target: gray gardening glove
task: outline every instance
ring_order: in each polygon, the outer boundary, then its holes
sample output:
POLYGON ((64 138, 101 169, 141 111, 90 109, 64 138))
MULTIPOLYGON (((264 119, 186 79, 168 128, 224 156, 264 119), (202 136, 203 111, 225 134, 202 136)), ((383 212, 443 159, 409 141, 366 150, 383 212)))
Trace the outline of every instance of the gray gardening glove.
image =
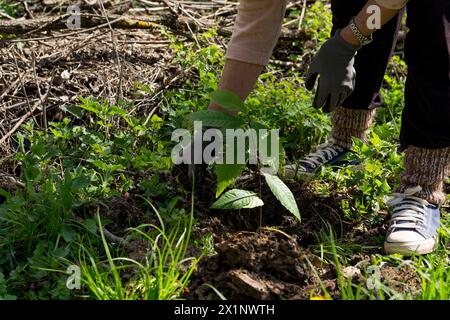
POLYGON ((313 90, 318 76, 320 75, 318 87, 313 104, 314 108, 322 108, 326 112, 330 112, 344 101, 354 90, 356 74, 354 67, 354 57, 361 46, 355 46, 348 43, 340 36, 340 29, 335 34, 335 35, 324 43, 312 62, 306 77, 306 81, 305 85, 308 90, 313 90))

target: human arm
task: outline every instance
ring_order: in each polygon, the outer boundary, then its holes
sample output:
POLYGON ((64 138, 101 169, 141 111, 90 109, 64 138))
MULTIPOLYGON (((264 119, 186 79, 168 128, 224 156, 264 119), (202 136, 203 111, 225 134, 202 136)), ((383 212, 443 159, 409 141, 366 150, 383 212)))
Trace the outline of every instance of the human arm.
MULTIPOLYGON (((353 92, 356 78, 356 73, 354 67, 354 62, 357 52, 363 45, 349 26, 337 31, 334 36, 325 42, 313 60, 307 74, 305 84, 307 89, 312 90, 319 75, 320 75, 319 83, 313 104, 317 108, 324 108, 324 111, 332 111, 335 107, 340 106, 345 99, 353 92)), ((363 37, 368 37, 377 30, 369 23, 374 13, 369 9, 374 5, 378 5, 379 20, 378 29, 392 19, 406 2, 405 0, 369 0, 364 7, 354 19, 356 27, 363 37), (390 3, 389 7, 382 6, 379 2, 390 3), (393 5, 394 1, 398 4, 393 5)))
MULTIPOLYGON (((253 88, 257 80, 265 65, 267 65, 280 33, 282 22, 286 9, 287 0, 241 0, 239 6, 232 37, 227 50, 226 57, 226 61, 219 84, 219 89, 231 91, 239 96, 244 101, 253 88)), ((215 103, 211 103, 208 109, 218 111, 229 112, 215 103)))

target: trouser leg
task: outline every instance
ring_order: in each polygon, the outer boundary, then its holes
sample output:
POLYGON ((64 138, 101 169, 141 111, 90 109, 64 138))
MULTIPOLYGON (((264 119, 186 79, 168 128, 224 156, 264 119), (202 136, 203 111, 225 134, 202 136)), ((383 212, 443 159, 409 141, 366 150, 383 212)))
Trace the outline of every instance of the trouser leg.
POLYGON ((416 147, 436 149, 450 147, 450 103, 449 99, 450 93, 449 81, 450 20, 450 0, 411 0, 408 5, 408 26, 410 30, 406 38, 405 51, 406 61, 408 65, 408 74, 405 92, 405 106, 402 118, 401 139, 402 148, 406 148, 411 145, 416 147))
POLYGON ((408 25, 410 30, 407 36, 405 52, 408 65, 408 75, 405 93, 405 107, 402 118, 401 140, 402 148, 406 149, 405 170, 401 177, 401 184, 398 191, 403 192, 410 187, 421 186, 423 190, 417 195, 432 203, 441 204, 446 200, 443 190, 444 179, 450 175, 450 111, 449 94, 450 4, 450 0, 411 0, 408 5, 408 25))
MULTIPOLYGON (((332 138, 340 145, 348 149, 352 148, 352 136, 365 141, 365 134, 368 128, 371 126, 376 107, 380 106, 382 102, 379 92, 392 52, 396 42, 398 31, 401 22, 402 12, 398 16, 393 19, 374 34, 372 43, 359 50, 355 60, 356 80, 355 89, 351 95, 343 102, 342 106, 336 108, 331 117, 332 125, 332 138)), ((353 16, 357 15, 367 2, 366 0, 332 0, 333 24, 333 34, 337 30, 346 27, 353 16)))

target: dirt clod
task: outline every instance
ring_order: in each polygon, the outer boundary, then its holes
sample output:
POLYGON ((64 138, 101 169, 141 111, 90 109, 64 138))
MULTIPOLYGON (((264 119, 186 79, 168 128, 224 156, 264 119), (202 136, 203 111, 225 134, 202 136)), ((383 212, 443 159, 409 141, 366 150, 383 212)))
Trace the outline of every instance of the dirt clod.
POLYGON ((220 291, 229 299, 273 299, 290 298, 299 294, 302 286, 308 283, 310 272, 305 258, 312 255, 300 247, 295 241, 274 233, 262 234, 241 232, 232 235, 215 246, 217 254, 206 259, 202 262, 193 287, 199 286, 194 291, 197 296, 203 297, 210 292, 204 287, 200 287, 204 283, 209 283, 220 291))

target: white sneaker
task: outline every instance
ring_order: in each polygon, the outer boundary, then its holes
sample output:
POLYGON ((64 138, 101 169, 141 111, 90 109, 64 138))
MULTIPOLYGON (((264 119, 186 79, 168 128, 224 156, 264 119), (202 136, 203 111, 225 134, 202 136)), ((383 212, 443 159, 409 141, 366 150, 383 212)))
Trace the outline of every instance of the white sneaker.
POLYGON ((393 194, 396 196, 387 203, 392 209, 392 214, 386 240, 384 244, 385 252, 388 254, 398 253, 407 256, 414 254, 426 254, 434 251, 438 245, 438 232, 440 225, 440 212, 438 207, 429 203, 425 200, 414 195, 423 189, 420 186, 408 189, 403 194, 393 194))

